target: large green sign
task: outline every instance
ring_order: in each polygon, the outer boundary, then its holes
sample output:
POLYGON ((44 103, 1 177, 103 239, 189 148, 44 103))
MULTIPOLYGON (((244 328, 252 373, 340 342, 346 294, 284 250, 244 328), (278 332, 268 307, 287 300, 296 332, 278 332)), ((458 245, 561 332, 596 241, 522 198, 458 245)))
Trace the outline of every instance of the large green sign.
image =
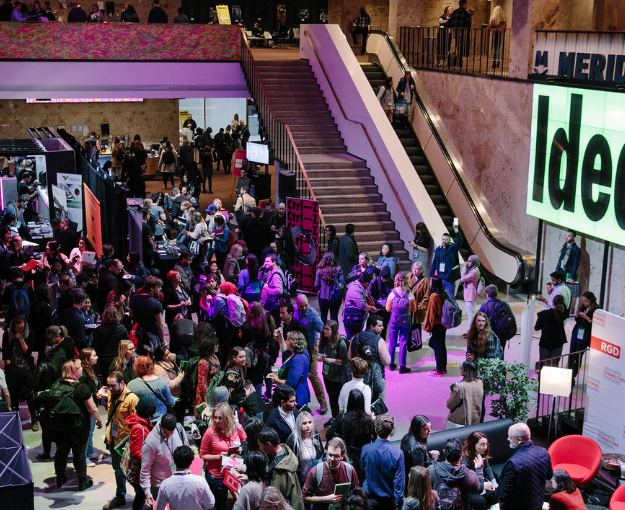
POLYGON ((589 235, 625 246, 625 95, 619 93, 570 88, 547 85, 534 85, 530 160, 528 180, 527 214, 589 235))

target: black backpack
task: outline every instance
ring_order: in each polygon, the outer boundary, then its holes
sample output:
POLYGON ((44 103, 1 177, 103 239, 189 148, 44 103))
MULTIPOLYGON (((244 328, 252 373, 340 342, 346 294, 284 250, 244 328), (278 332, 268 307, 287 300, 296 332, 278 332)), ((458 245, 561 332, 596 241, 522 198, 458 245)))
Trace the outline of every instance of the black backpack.
POLYGON ((517 332, 517 324, 514 316, 510 311, 509 307, 503 302, 497 304, 497 306, 495 310, 493 319, 491 323, 492 328, 503 345, 506 342, 515 336, 517 332))
POLYGON ((163 163, 168 164, 173 164, 175 161, 175 157, 172 150, 166 150, 163 155, 163 163))
POLYGON ((120 147, 118 147, 118 149, 116 153, 115 154, 115 159, 120 162, 125 160, 125 153, 123 149, 120 147))
POLYGON ((68 433, 77 428, 82 427, 82 422, 83 414, 74 399, 74 392, 75 386, 79 383, 69 383, 63 380, 57 380, 47 392, 48 401, 46 406, 49 411, 49 427, 51 430, 68 433))
MULTIPOLYGON (((185 372, 184 378, 180 385, 180 398, 186 406, 194 406, 195 403, 196 389, 198 385, 198 366, 201 359, 199 355, 190 359, 189 360, 189 364, 185 372)), ((210 361, 209 363, 209 372, 210 370, 210 361)))

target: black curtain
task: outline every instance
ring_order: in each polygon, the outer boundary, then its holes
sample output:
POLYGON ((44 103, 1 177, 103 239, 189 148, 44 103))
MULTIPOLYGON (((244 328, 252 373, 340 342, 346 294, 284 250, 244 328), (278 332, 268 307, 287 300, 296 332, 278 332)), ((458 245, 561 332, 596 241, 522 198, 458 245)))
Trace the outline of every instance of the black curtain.
POLYGON ((127 191, 114 183, 108 175, 100 169, 87 155, 85 150, 75 139, 64 131, 60 131, 60 135, 76 151, 76 172, 82 175, 83 181, 100 202, 102 227, 102 238, 104 243, 109 243, 115 248, 115 258, 125 262, 128 251, 128 230, 127 191))

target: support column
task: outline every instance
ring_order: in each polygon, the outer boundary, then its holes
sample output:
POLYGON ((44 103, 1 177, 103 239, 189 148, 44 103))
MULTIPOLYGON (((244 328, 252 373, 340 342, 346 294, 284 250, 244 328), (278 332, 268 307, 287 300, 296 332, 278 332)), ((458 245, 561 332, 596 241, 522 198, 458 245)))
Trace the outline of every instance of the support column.
POLYGON ((512 8, 512 22, 510 28, 511 32, 510 39, 510 57, 509 76, 512 78, 527 79, 528 73, 531 65, 530 58, 530 49, 533 45, 532 37, 533 37, 531 20, 532 8, 532 0, 514 0, 512 8))
POLYGON ((424 11, 424 2, 416 2, 413 0, 389 0, 389 25, 388 30, 389 34, 396 39, 399 38, 400 26, 419 26, 423 25, 424 11))

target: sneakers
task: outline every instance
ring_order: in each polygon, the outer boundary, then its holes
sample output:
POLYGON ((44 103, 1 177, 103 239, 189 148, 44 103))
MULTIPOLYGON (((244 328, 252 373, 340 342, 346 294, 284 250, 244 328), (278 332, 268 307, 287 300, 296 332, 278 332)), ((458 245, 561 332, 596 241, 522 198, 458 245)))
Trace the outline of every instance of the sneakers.
POLYGON ((399 368, 399 372, 400 374, 411 373, 411 369, 404 366, 400 366, 399 368))
POLYGON ((95 453, 91 455, 88 455, 88 458, 94 461, 99 461, 100 459, 100 455, 96 453, 95 453))
POLYGON ((87 479, 79 484, 78 491, 83 491, 93 486, 93 481, 91 478, 87 478, 87 479))
POLYGON ((110 502, 103 506, 103 510, 109 510, 120 507, 125 505, 126 503, 125 499, 121 499, 117 497, 114 497, 110 502))
POLYGON ((319 410, 321 415, 323 415, 327 413, 328 411, 328 407, 326 402, 322 402, 320 406, 320 410, 319 410))
POLYGON ((397 365, 393 363, 389 365, 389 367, 391 371, 393 371, 397 370, 397 365))
POLYGON ((50 462, 54 459, 48 454, 41 453, 36 456, 36 459, 41 462, 50 462))
POLYGON ((445 374, 446 373, 441 373, 436 370, 433 370, 428 373, 429 376, 440 377, 444 376, 445 374))
POLYGON ((94 461, 89 458, 87 458, 86 461, 86 466, 89 467, 95 467, 96 465, 94 461))

